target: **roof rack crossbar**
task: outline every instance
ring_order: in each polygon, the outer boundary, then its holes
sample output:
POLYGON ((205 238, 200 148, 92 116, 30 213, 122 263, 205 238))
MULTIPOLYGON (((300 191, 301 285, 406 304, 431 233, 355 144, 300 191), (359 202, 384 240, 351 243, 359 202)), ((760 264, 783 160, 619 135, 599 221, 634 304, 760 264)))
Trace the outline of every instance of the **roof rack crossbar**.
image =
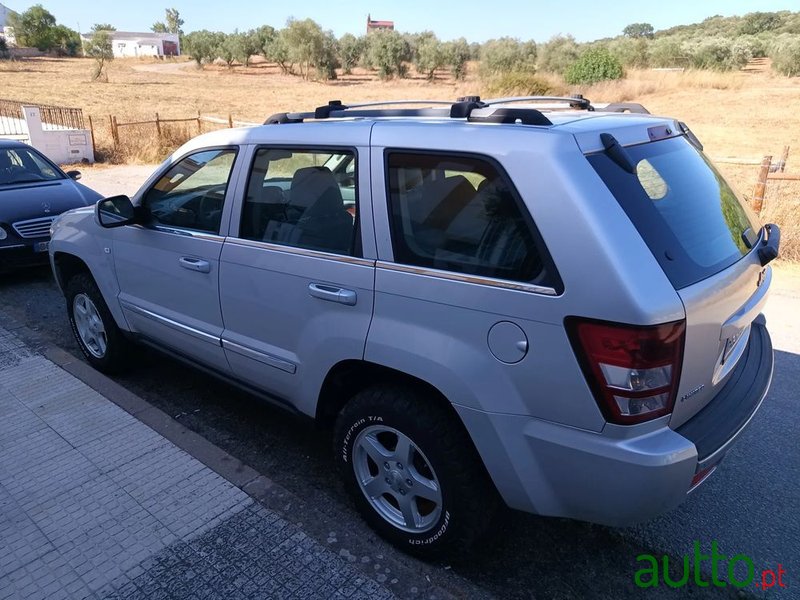
POLYGON ((334 118, 366 118, 421 117, 445 119, 465 119, 470 122, 503 123, 516 123, 545 126, 552 125, 551 121, 538 110, 529 108, 514 108, 490 107, 476 96, 467 96, 459 99, 454 103, 445 101, 412 100, 400 101, 374 102, 351 105, 345 105, 340 101, 334 100, 325 105, 308 112, 278 113, 269 117, 263 124, 278 124, 301 123, 307 120, 322 120, 334 118), (428 105, 420 108, 405 107, 401 108, 371 108, 379 106, 396 106, 421 104, 428 105))
POLYGON ((500 104, 524 102, 562 102, 568 104, 572 108, 579 108, 587 110, 593 110, 590 100, 579 95, 573 96, 521 96, 497 98, 488 99, 484 101, 484 105, 490 106, 500 104))

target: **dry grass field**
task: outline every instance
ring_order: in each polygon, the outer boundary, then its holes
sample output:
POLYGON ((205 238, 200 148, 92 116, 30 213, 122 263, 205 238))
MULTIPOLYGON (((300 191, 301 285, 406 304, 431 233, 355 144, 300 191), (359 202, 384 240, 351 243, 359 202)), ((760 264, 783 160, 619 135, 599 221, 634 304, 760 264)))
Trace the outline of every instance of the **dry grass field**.
MULTIPOLYGON (((164 157, 181 141, 197 133, 197 124, 165 126, 162 144, 157 143, 154 125, 120 129, 121 149, 114 153, 110 134, 109 115, 115 115, 120 122, 152 119, 157 111, 161 118, 192 117, 200 113, 243 121, 260 122, 274 112, 309 109, 333 99, 351 102, 390 99, 453 99, 461 95, 483 93, 484 87, 473 65, 465 82, 455 82, 443 75, 433 84, 412 72, 408 79, 380 82, 370 72, 358 71, 325 84, 280 74, 276 66, 257 60, 249 67, 206 66, 202 71, 189 62, 161 62, 132 59, 116 60, 109 64, 108 83, 90 83, 91 59, 39 58, 0 63, 0 98, 79 107, 94 118, 99 158, 115 162, 154 162, 164 157)), ((603 83, 580 90, 570 88, 556 77, 546 76, 555 94, 580 92, 594 101, 637 101, 648 107, 654 113, 675 116, 689 124, 704 144, 709 156, 759 159, 765 154, 779 156, 784 145, 793 145, 786 171, 800 174, 800 78, 788 78, 774 74, 763 62, 733 74, 698 71, 675 72, 632 70, 624 80, 603 83)), ((800 183, 770 182, 763 217, 783 223, 787 238, 796 237, 793 247, 798 248, 796 258, 800 258, 800 229, 794 216, 800 206, 800 183)), ((758 167, 720 164, 720 169, 747 197, 751 194, 758 167)))

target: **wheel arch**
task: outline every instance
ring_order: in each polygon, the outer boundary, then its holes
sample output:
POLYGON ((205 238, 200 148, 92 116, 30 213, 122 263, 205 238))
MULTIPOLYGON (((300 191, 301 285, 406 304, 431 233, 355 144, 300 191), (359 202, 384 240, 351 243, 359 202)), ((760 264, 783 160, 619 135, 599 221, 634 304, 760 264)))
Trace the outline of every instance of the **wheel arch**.
POLYGON ((63 250, 56 250, 53 254, 52 266, 55 279, 63 294, 68 280, 76 275, 84 273, 92 277, 112 315, 117 326, 124 331, 130 331, 126 320, 117 299, 118 289, 114 273, 110 273, 107 278, 99 277, 94 270, 105 268, 110 264, 107 262, 93 265, 77 255, 63 250))

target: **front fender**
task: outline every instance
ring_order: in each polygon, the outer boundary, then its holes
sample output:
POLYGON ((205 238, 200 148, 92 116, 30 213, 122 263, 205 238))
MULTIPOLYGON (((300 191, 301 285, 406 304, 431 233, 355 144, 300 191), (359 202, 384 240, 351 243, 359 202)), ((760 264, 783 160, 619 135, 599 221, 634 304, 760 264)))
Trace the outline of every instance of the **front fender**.
POLYGON ((87 266, 118 326, 125 331, 131 331, 118 302, 119 288, 113 260, 111 230, 104 229, 96 222, 94 205, 66 212, 55 219, 51 228, 51 239, 49 249, 51 266, 57 283, 63 292, 65 285, 58 267, 59 256, 67 255, 80 260, 87 266))

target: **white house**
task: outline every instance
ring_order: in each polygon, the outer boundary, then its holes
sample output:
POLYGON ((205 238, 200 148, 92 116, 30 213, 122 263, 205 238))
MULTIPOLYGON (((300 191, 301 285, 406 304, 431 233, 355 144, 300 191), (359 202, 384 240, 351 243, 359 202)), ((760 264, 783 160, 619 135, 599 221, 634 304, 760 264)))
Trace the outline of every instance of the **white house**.
POLYGON ((13 11, 1 3, 0 4, 0 38, 4 38, 9 46, 15 46, 15 39, 13 29, 9 23, 11 14, 15 14, 13 11))
MULTIPOLYGON (((114 31, 110 33, 114 58, 129 57, 158 56, 180 56, 180 43, 178 34, 168 33, 140 32, 130 32, 114 31)), ((91 40, 93 33, 81 34, 82 42, 87 43, 91 40)))

